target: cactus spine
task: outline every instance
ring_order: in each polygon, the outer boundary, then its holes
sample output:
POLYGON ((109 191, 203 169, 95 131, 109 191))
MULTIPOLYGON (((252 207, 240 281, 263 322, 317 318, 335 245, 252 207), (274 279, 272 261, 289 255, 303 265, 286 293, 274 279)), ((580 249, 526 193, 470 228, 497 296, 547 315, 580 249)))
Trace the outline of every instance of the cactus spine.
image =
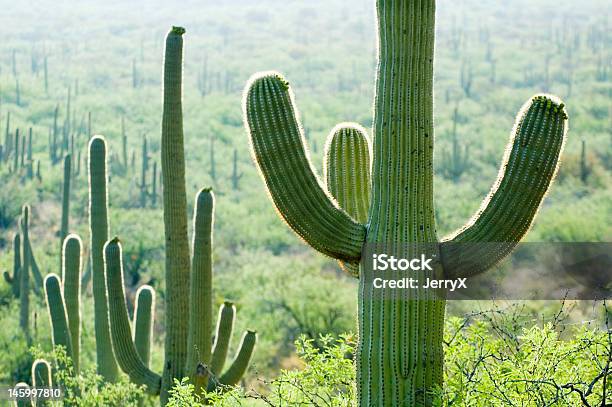
MULTIPOLYGON (((256 342, 256 334, 252 330, 245 333, 237 355, 230 367, 224 374, 219 374, 226 355, 235 311, 232 305, 224 305, 221 310, 223 322, 218 323, 222 327, 217 336, 217 343, 211 353, 212 323, 212 230, 214 198, 210 189, 202 189, 196 198, 194 220, 193 257, 190 256, 187 228, 187 211, 182 116, 182 51, 184 28, 173 27, 167 36, 164 70, 164 88, 161 149, 162 157, 164 216, 166 251, 166 299, 165 306, 166 328, 164 369, 161 376, 150 370, 143 355, 147 353, 145 345, 139 342, 146 334, 147 328, 140 329, 139 325, 147 325, 136 314, 134 324, 135 333, 132 338, 124 290, 121 245, 117 238, 107 242, 104 249, 108 295, 109 316, 113 348, 118 364, 134 383, 145 385, 150 394, 159 394, 162 406, 167 403, 169 390, 175 379, 187 376, 194 378, 198 393, 208 385, 214 387, 220 383, 230 385, 236 384, 247 368, 256 342), (207 367, 212 354, 217 355, 219 370, 210 372, 207 367)), ((139 298, 146 293, 141 288, 139 298)))
POLYGON ((103 137, 94 136, 89 143, 89 203, 90 225, 90 248, 94 302, 96 347, 98 373, 108 381, 115 381, 118 376, 118 368, 113 357, 108 320, 108 308, 106 294, 106 283, 104 273, 103 247, 108 238, 109 231, 107 197, 106 143, 103 137))
MULTIPOLYGON (((488 197, 472 220, 450 237, 439 240, 435 228, 433 197, 433 61, 435 22, 435 0, 377 0, 377 11, 379 52, 374 105, 372 187, 367 222, 358 222, 341 209, 322 187, 305 150, 304 140, 292 93, 286 80, 278 73, 268 72, 255 75, 251 80, 244 99, 245 120, 250 136, 254 157, 278 212, 293 230, 318 251, 344 262, 357 263, 362 257, 365 243, 402 246, 397 257, 410 258, 421 253, 442 260, 420 278, 465 277, 485 270, 508 254, 527 231, 554 176, 565 137, 567 116, 562 103, 552 96, 537 96, 528 101, 519 113, 499 175, 488 197), (474 244, 457 248, 462 243, 479 243, 484 242, 509 242, 500 250, 491 250, 491 245, 474 244), (474 259, 479 259, 477 270, 465 266, 474 264, 474 259), (522 161, 525 156, 539 157, 538 160, 522 161)), ((358 403, 362 406, 381 405, 423 406, 433 404, 433 391, 442 386, 443 372, 442 338, 445 307, 444 294, 421 289, 405 290, 404 298, 395 299, 392 291, 384 288, 372 296, 371 275, 360 267, 358 306, 359 339, 356 357, 358 403)))

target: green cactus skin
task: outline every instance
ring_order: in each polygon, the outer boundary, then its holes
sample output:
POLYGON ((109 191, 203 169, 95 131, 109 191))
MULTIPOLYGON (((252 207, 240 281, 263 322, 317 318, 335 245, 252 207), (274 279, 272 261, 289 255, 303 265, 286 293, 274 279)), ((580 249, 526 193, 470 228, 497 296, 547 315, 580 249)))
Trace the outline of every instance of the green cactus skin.
POLYGON ((62 210, 61 214, 60 237, 60 254, 63 247, 64 241, 68 234, 69 224, 70 200, 72 165, 72 159, 70 154, 67 154, 64 158, 63 175, 62 198, 62 210))
MULTIPOLYGON (((355 123, 343 123, 336 126, 329 134, 325 145, 324 174, 328 191, 341 207, 356 221, 363 224, 367 223, 367 217, 370 200, 371 181, 370 176, 370 143, 365 129, 355 123)), ((359 272, 359 265, 355 263, 346 263, 340 262, 342 268, 351 275, 357 277, 359 272)))
POLYGON ((223 369, 227 355, 234 326, 235 316, 235 307, 233 303, 229 301, 225 301, 223 305, 220 307, 216 330, 214 347, 212 351, 212 356, 210 366, 210 370, 213 372, 219 372, 223 369))
POLYGON ((152 287, 148 285, 144 285, 139 287, 136 293, 136 305, 134 311, 133 324, 134 330, 133 341, 137 352, 144 364, 148 367, 150 362, 150 347, 154 316, 155 302, 155 293, 152 287))
POLYGON ((256 344, 257 338, 255 331, 248 330, 248 331, 244 333, 239 346, 239 351, 234 360, 226 371, 226 372, 222 374, 219 380, 220 383, 227 386, 233 386, 237 384, 244 375, 248 367, 256 344))
POLYGON ((3 158, 5 162, 8 161, 9 156, 10 156, 12 145, 12 139, 10 129, 10 121, 11 117, 10 112, 7 112, 7 119, 5 129, 4 151, 4 155, 3 158))
POLYGON ((28 205, 24 205, 22 208, 21 225, 21 234, 23 238, 23 243, 21 247, 22 252, 21 256, 22 260, 21 269, 19 275, 20 287, 19 291, 20 295, 20 327, 24 333, 28 341, 30 340, 30 323, 29 319, 30 315, 30 260, 31 257, 28 251, 29 249, 29 219, 30 209, 28 205))
POLYGON ((62 275, 63 293, 71 339, 72 349, 72 360, 75 372, 78 372, 80 367, 80 326, 81 322, 80 305, 81 283, 81 263, 82 243, 80 237, 74 234, 69 234, 64 241, 62 258, 63 260, 62 275))
MULTIPOLYGON (((552 96, 537 96, 528 101, 520 112, 497 180, 480 210, 464 228, 440 242, 436 235, 433 200, 433 63, 435 12, 435 0, 402 1, 396 0, 377 0, 379 54, 374 107, 373 133, 372 189, 367 221, 363 223, 351 219, 322 189, 306 153, 291 90, 279 73, 270 72, 254 75, 244 98, 245 122, 250 135, 254 157, 277 210, 293 230, 315 249, 339 260, 356 262, 360 259, 363 243, 392 244, 410 243, 438 247, 441 263, 427 277, 460 277, 482 271, 503 258, 526 233, 555 174, 567 127, 567 117, 562 103, 552 96), (466 259, 487 259, 481 270, 465 269, 466 259), (472 245, 458 250, 456 243, 509 242, 505 248, 498 245, 472 245)), ((371 284, 362 276, 359 287, 358 304, 359 341, 356 356, 358 402, 360 406, 383 405, 422 406, 433 404, 431 391, 442 385, 443 373, 442 341, 445 306, 444 299, 424 290, 410 290, 402 300, 394 299, 390 290, 373 297, 371 284)), ((419 251, 408 249, 400 256, 410 258, 419 251)))
POLYGON ((90 231, 91 242, 90 248, 94 302, 96 348, 98 373, 108 381, 116 381, 118 377, 118 368, 113 356, 108 319, 108 308, 106 294, 106 283, 104 273, 103 247, 107 240, 109 232, 107 198, 106 142, 102 136, 93 136, 89 144, 89 195, 90 231))
POLYGON ((198 363, 208 364, 210 360, 212 343, 213 299, 212 254, 214 219, 214 195, 211 189, 202 189, 197 195, 195 201, 195 209, 193 219, 193 254, 191 267, 190 292, 189 328, 188 347, 188 352, 186 370, 191 376, 191 381, 198 391, 205 385, 208 378, 198 374, 198 363))
POLYGON ((127 373, 131 381, 139 385, 144 385, 150 394, 159 394, 162 382, 160 376, 149 369, 140 357, 132 338, 129 318, 125 299, 121 245, 118 239, 114 238, 104 246, 104 255, 108 292, 109 316, 113 348, 117 362, 123 371, 127 373))
POLYGON ((182 27, 173 27, 167 35, 165 48, 161 152, 162 158, 164 219, 166 258, 166 321, 165 356, 161 400, 164 405, 168 399, 167 390, 171 388, 174 378, 183 378, 187 355, 189 303, 190 256, 187 229, 187 203, 185 185, 185 173, 182 104, 183 35, 185 31, 182 27))
POLYGON ((63 346, 68 356, 72 357, 72 348, 71 335, 68 323, 68 319, 62 291, 60 278, 56 274, 52 273, 46 276, 44 282, 45 292, 48 310, 51 322, 53 346, 63 346))
MULTIPOLYGON (((32 379, 32 387, 39 389, 52 387, 52 382, 51 365, 46 360, 42 359, 37 359, 33 362, 31 371, 32 379)), ((36 400, 32 405, 39 406, 48 406, 53 405, 48 401, 40 401, 36 400)))

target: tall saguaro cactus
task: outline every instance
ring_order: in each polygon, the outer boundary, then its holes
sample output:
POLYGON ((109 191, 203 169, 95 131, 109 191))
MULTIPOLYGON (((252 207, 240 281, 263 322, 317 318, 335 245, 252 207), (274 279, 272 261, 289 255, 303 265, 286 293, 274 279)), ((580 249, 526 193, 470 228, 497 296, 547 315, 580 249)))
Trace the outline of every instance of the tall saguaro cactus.
MULTIPOLYGON (((507 255, 528 230, 555 174, 567 127, 567 116, 562 103, 553 96, 535 96, 525 104, 518 115, 498 177, 482 207, 464 227, 446 239, 438 239, 434 218, 433 187, 433 69, 435 18, 435 0, 377 0, 378 40, 378 62, 374 108, 371 180, 371 196, 366 220, 360 219, 333 184, 326 191, 308 156, 292 92, 286 80, 276 72, 259 73, 250 80, 244 100, 245 120, 256 162, 278 212, 291 228, 317 251, 351 265, 360 262, 367 244, 408 245, 401 254, 408 259, 417 254, 415 247, 428 247, 432 257, 439 260, 428 277, 461 277, 484 271, 507 255), (498 247, 479 243, 502 242, 502 250, 490 250, 498 247), (482 258, 479 269, 467 267, 482 258), (459 248, 459 243, 476 243, 459 248)), ((433 294, 423 289, 407 290, 398 299, 391 289, 382 289, 374 296, 371 272, 360 266, 358 306, 359 340, 356 356, 358 401, 360 406, 385 405, 420 406, 433 404, 432 392, 443 383, 442 335, 445 307, 444 293, 433 294)), ((345 156, 353 170, 339 171, 340 176, 348 177, 364 168, 351 146, 346 146, 345 156)), ((332 156, 328 160, 327 174, 333 174, 331 167, 347 166, 332 156)), ((352 185, 346 177, 339 185, 352 185)), ((361 193, 353 187, 352 193, 361 193)))
POLYGON ((187 229, 187 207, 182 112, 182 53, 184 28, 173 27, 167 36, 164 66, 164 77, 161 158, 163 178, 163 204, 166 256, 165 351, 162 375, 153 372, 148 365, 149 342, 153 310, 153 290, 149 287, 141 287, 138 292, 138 303, 134 318, 134 333, 132 337, 126 302, 120 241, 116 238, 107 242, 104 248, 105 274, 108 293, 108 313, 113 350, 118 364, 134 383, 144 385, 151 394, 159 394, 162 406, 168 402, 168 393, 175 379, 190 376, 198 391, 215 388, 219 385, 235 385, 247 369, 256 341, 256 333, 248 330, 244 335, 235 359, 226 371, 222 371, 232 333, 235 311, 231 303, 224 304, 221 308, 215 344, 213 346, 212 285, 212 233, 214 198, 210 189, 202 189, 196 198, 194 219, 193 256, 191 255, 187 229))
POLYGON ((106 283, 104 273, 103 247, 108 238, 109 231, 107 197, 106 143, 103 137, 95 136, 89 142, 89 196, 90 232, 91 241, 90 248, 92 275, 92 286, 94 298, 94 321, 96 341, 97 369, 99 374, 109 381, 115 381, 118 376, 118 368, 113 356, 108 321, 108 308, 106 294, 106 283))

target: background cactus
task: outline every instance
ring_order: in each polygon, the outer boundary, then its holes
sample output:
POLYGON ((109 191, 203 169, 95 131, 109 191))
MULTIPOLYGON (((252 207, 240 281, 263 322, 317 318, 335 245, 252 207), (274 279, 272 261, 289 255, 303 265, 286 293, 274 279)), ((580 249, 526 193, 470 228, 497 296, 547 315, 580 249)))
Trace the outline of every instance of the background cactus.
MULTIPOLYGON (((244 373, 250 360, 256 341, 256 332, 249 331, 244 335, 237 356, 225 373, 221 374, 232 331, 235 311, 233 305, 225 304, 222 309, 216 341, 212 354, 212 233, 214 198, 210 189, 201 190, 196 199, 194 219, 193 256, 190 256, 187 232, 187 204, 186 199, 182 112, 182 53, 184 28, 173 27, 167 36, 164 72, 164 93, 162 128, 162 159, 164 210, 164 222, 166 242, 166 329, 164 370, 160 376, 147 367, 147 344, 146 323, 135 313, 135 332, 132 338, 125 296, 121 246, 117 238, 108 242, 104 249, 108 296, 109 316, 113 348, 118 364, 134 383, 145 385, 150 394, 160 394, 161 405, 167 404, 169 390, 173 384, 173 380, 187 376, 191 377, 199 392, 207 386, 214 388, 219 384, 234 385, 244 373)), ((140 288, 139 301, 147 301, 143 297, 150 289, 140 288)), ((146 311, 141 318, 148 318, 146 311)))
POLYGON ((444 148, 442 152, 443 156, 442 167, 443 172, 447 177, 456 182, 460 179, 461 175, 469 168, 469 146, 467 145, 463 146, 463 150, 458 138, 457 132, 458 118, 458 107, 455 107, 453 113, 452 140, 452 144, 450 152, 444 148))
MULTIPOLYGON (((439 240, 436 233, 433 200, 433 65, 435 0, 412 2, 377 0, 379 52, 373 127, 372 189, 367 221, 363 223, 349 216, 323 188, 305 151, 304 140, 292 94, 285 79, 278 73, 268 72, 255 75, 249 83, 244 102, 246 121, 256 162, 278 211, 288 225, 310 245, 324 254, 345 262, 356 263, 361 259, 364 244, 413 244, 396 255, 410 259, 425 248, 428 256, 444 259, 422 277, 466 276, 483 271, 503 258, 526 233, 554 176, 565 137, 567 116, 562 103, 550 96, 536 96, 526 103, 519 113, 498 178, 481 208, 470 222, 449 238, 439 240), (491 246, 474 244, 458 249, 458 244, 465 243, 508 242, 501 250, 492 250, 491 246), (465 259, 485 259, 477 269, 466 267, 465 259), (523 161, 524 156, 538 156, 539 160, 523 161)), ((392 292, 384 290, 377 296, 371 295, 371 279, 360 270, 360 287, 358 301, 359 340, 356 357, 358 401, 361 406, 392 405, 414 406, 431 405, 435 388, 442 385, 443 373, 442 343, 445 302, 443 294, 436 296, 424 289, 406 291, 405 298, 390 301, 392 292)), ((360 163, 352 162, 356 171, 360 163)))
POLYGON ((29 250, 30 248, 29 241, 29 229, 30 209, 28 205, 24 205, 22 209, 21 226, 21 234, 23 237, 23 244, 21 245, 22 255, 21 267, 19 275, 20 286, 19 290, 20 300, 20 327, 23 331, 28 343, 30 339, 30 258, 29 250))

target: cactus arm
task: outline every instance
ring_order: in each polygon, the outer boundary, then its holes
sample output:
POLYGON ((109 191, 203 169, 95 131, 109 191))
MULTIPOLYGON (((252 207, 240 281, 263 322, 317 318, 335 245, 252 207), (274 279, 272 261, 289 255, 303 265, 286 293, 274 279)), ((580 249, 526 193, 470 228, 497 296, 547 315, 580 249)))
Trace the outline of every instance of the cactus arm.
POLYGON ((48 310, 50 317, 52 332, 52 340, 55 347, 60 346, 64 347, 68 356, 72 357, 72 347, 71 338, 63 295, 61 289, 60 277, 53 273, 45 276, 44 284, 48 310))
MULTIPOLYGON (((359 125, 348 123, 344 123, 335 127, 330 133, 326 141, 324 159, 324 176, 329 193, 335 198, 340 207, 346 211, 356 221, 363 224, 367 222, 368 211, 370 202, 370 156, 369 143, 366 130, 359 125)), ((358 263, 341 263, 342 268, 351 275, 357 277, 359 270, 358 263)))
POLYGON ((118 377, 118 369, 112 353, 112 348, 108 323, 108 309, 106 294, 106 285, 104 273, 103 246, 108 239, 109 227, 108 223, 106 151, 106 140, 100 136, 94 136, 89 143, 89 203, 90 225, 90 248, 92 275, 92 288, 94 299, 94 322, 96 341, 97 371, 108 381, 116 381, 118 377))
POLYGON ((171 387, 175 378, 182 378, 187 360, 187 349, 189 301, 190 257, 187 227, 187 200, 186 196, 182 104, 183 35, 185 30, 179 27, 172 27, 166 38, 164 73, 161 155, 162 159, 164 219, 166 257, 165 273, 166 289, 166 322, 165 355, 163 378, 162 405, 167 401, 167 392, 171 387))
POLYGON ((36 359, 32 365, 32 373, 31 371, 32 379, 32 384, 34 388, 52 387, 51 367, 50 363, 43 359, 36 359))
POLYGON ((28 341, 30 340, 29 333, 30 294, 30 282, 29 278, 30 274, 30 269, 29 265, 30 261, 30 257, 28 252, 29 230, 29 217, 30 209, 28 205, 24 205, 22 209, 21 224, 21 234, 23 237, 23 243, 21 246, 22 252, 21 256, 22 260, 22 266, 20 272, 20 278, 19 282, 20 286, 20 326, 24 333, 28 341))
POLYGON ((458 277, 472 276, 485 271, 508 255, 529 229, 556 173, 567 130, 567 115, 561 102, 555 98, 541 95, 534 97, 524 105, 518 116, 496 181, 487 197, 475 215, 466 225, 442 242, 441 247, 442 262, 447 275, 458 277))
POLYGON ((75 372, 79 372, 80 360, 80 326, 81 322, 80 307, 80 295, 81 287, 80 283, 81 275, 81 261, 82 243, 80 237, 74 234, 69 234, 64 241, 62 258, 63 262, 62 273, 63 292, 66 311, 71 338, 72 350, 72 360, 75 372))
POLYGON ((123 269, 121 257, 121 246, 118 239, 114 238, 107 243, 104 248, 105 271, 107 282, 109 311, 108 315, 114 354, 118 364, 134 383, 146 386, 148 392, 152 394, 159 394, 161 386, 161 377, 152 371, 145 365, 140 357, 132 339, 131 330, 124 290, 123 269))
POLYGON ((155 293, 152 287, 148 285, 144 285, 139 287, 136 293, 136 305, 134 311, 134 323, 133 321, 134 330, 133 341, 137 352, 145 366, 149 367, 150 359, 150 347, 153 324, 155 304, 155 293))
POLYGON ((292 93, 287 82, 277 73, 263 73, 255 75, 250 81, 243 102, 246 121, 245 125, 250 136, 252 152, 275 206, 282 217, 293 230, 312 247, 324 254, 343 261, 358 261, 365 238, 365 226, 358 223, 339 207, 323 188, 321 180, 317 176, 306 151, 304 137, 298 121, 292 93))
POLYGON ((212 255, 214 212, 214 195, 210 189, 203 189, 196 195, 195 210, 193 224, 193 246, 192 267, 190 289, 190 299, 188 353, 186 374, 190 375, 192 382, 198 392, 205 384, 206 378, 199 374, 198 365, 203 364, 208 364, 211 356, 212 338, 213 303, 212 286, 212 255))
POLYGON ((230 366, 223 375, 219 378, 219 382, 224 385, 233 386, 237 384, 244 375, 250 363, 253 352, 256 344, 257 338, 256 331, 250 331, 245 332, 242 338, 238 353, 230 366))
POLYGON ((210 369, 214 375, 219 376, 225 363, 233 330, 235 318, 235 308, 232 302, 225 301, 223 305, 220 307, 216 330, 215 342, 212 354, 210 369))
MULTIPOLYGON (((31 371, 32 381, 32 387, 36 389, 41 389, 48 388, 52 387, 52 383, 51 368, 50 363, 43 359, 37 359, 33 362, 31 371)), ((47 400, 37 400, 37 396, 34 396, 33 406, 41 407, 44 406, 51 406, 53 403, 47 400)))

